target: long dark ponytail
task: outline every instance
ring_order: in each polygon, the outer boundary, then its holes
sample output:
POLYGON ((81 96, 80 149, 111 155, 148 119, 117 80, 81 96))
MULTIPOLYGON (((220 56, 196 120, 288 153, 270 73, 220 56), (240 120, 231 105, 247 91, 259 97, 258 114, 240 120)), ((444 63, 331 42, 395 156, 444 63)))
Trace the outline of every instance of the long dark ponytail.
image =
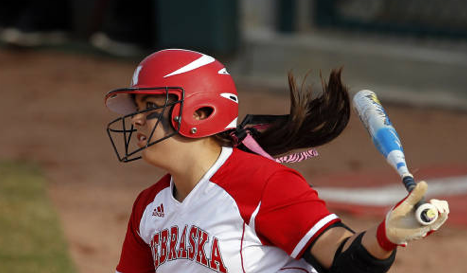
MULTIPOLYGON (((343 85, 341 78, 342 69, 331 71, 328 82, 325 81, 321 74, 322 90, 321 95, 313 98, 311 87, 305 85, 306 77, 298 88, 295 78, 290 71, 288 77, 291 106, 289 114, 280 116, 260 116, 248 115, 236 131, 237 135, 246 129, 250 131, 252 136, 261 147, 268 153, 273 156, 284 154, 297 149, 315 147, 322 145, 329 142, 338 136, 344 129, 348 123, 350 115, 350 105, 348 91, 347 87, 343 85), (263 120, 268 123, 265 130, 258 129, 252 126, 259 124, 264 124, 263 120)), ((218 139, 228 140, 229 133, 224 133, 218 139)), ((241 149, 249 150, 240 144, 241 149)))
POLYGON ((305 85, 305 79, 299 89, 292 73, 289 72, 288 77, 291 105, 289 115, 285 118, 276 119, 267 129, 255 137, 256 141, 271 155, 276 155, 283 154, 295 149, 321 146, 337 137, 344 129, 348 123, 350 115, 350 106, 348 90, 343 84, 341 80, 341 73, 342 69, 331 71, 328 83, 326 83, 320 74, 323 90, 320 96, 312 99, 312 92, 311 87, 305 85))

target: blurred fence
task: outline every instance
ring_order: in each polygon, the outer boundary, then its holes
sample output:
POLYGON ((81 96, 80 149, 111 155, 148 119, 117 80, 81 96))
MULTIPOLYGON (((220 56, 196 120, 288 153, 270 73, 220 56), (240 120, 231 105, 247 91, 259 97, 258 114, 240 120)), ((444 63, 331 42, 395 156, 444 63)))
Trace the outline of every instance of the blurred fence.
POLYGON ((329 27, 362 31, 376 31, 380 33, 404 34, 419 37, 432 36, 457 39, 467 39, 467 1, 459 0, 349 0, 315 0, 313 24, 318 27, 329 27))

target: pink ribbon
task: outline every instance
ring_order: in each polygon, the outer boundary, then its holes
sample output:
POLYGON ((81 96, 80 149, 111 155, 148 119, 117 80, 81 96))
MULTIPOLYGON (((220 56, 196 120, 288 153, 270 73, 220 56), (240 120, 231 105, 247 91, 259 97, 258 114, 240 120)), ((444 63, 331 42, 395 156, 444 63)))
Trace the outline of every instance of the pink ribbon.
POLYGON ((247 130, 247 136, 243 139, 242 143, 249 149, 254 152, 262 156, 279 163, 294 163, 303 161, 308 159, 312 157, 318 156, 318 152, 313 148, 309 150, 301 152, 291 154, 277 158, 274 158, 263 149, 250 134, 247 130))

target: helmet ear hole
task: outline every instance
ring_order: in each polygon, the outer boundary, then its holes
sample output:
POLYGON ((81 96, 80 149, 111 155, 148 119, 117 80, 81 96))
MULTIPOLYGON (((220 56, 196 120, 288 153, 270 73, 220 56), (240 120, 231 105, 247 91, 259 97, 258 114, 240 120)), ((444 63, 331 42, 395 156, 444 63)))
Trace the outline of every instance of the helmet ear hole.
POLYGON ((211 107, 203 107, 196 110, 193 115, 196 120, 203 120, 208 118, 213 113, 214 109, 211 107))

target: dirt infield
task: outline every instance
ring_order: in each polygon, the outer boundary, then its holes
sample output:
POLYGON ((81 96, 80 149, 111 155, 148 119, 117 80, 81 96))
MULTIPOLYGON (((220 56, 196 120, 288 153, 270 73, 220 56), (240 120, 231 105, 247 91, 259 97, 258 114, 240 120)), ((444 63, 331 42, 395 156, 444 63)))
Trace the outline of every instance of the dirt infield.
MULTIPOLYGON (((13 51, 0 48, 0 74, 1 92, 0 107, 2 114, 3 131, 0 144, 0 159, 12 159, 38 162, 42 166, 51 182, 50 195, 60 215, 73 258, 81 272, 113 272, 118 259, 132 203, 139 191, 155 182, 162 173, 140 162, 129 164, 118 163, 105 133, 105 126, 114 116, 106 110, 103 104, 104 94, 110 89, 127 86, 136 63, 115 60, 99 57, 49 51, 13 51)), ((456 169, 460 173, 467 174, 467 113, 393 105, 386 105, 387 109, 402 138, 409 165, 414 171, 433 168, 456 169)), ((373 147, 358 120, 353 116, 348 127, 337 140, 319 149, 320 156, 295 166, 316 186, 359 186, 345 184, 345 181, 331 181, 323 179, 332 175, 351 175, 380 174, 397 179, 373 147)), ((446 227, 426 240, 410 244, 406 249, 400 249, 396 264, 390 272, 438 273, 448 269, 452 273, 467 273, 465 262, 467 255, 467 230, 465 226, 452 224, 448 221, 446 227)), ((285 113, 289 107, 287 93, 267 93, 261 88, 239 84, 241 118, 247 113, 285 113)), ((381 218, 376 216, 356 217, 350 214, 337 212, 350 226, 358 230, 377 223, 381 218)), ((455 197, 462 203, 466 206, 465 198, 455 197)))

